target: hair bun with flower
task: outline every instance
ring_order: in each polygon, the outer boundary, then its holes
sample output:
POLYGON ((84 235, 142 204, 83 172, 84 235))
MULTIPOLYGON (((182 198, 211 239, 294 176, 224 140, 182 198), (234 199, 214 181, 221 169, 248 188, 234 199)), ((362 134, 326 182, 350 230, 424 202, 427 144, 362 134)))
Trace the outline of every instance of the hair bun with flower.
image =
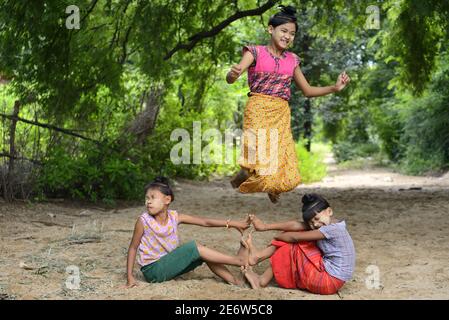
POLYGON ((299 30, 298 29, 297 19, 295 15, 296 15, 296 11, 295 7, 291 6, 289 6, 279 5, 278 8, 280 11, 270 17, 268 24, 270 27, 270 25, 274 27, 275 28, 286 23, 290 23, 290 22, 295 24, 295 31, 299 30))
POLYGON ((279 7, 278 7, 281 11, 282 12, 287 15, 295 16, 297 11, 293 6, 289 6, 279 5, 279 7))

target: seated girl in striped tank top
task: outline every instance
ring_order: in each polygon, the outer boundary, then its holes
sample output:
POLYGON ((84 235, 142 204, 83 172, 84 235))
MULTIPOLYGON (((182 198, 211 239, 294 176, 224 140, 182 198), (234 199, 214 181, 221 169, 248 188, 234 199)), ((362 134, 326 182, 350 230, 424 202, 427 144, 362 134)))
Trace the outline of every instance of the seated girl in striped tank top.
POLYGON ((242 285, 242 281, 234 276, 223 264, 241 266, 246 265, 248 257, 248 250, 242 246, 236 256, 227 255, 199 244, 195 241, 191 241, 180 246, 178 234, 178 225, 183 223, 209 227, 232 227, 242 232, 249 227, 249 220, 236 221, 205 218, 178 213, 177 211, 168 209, 169 205, 175 198, 166 178, 160 177, 145 187, 147 211, 142 214, 137 220, 128 252, 127 263, 127 288, 134 287, 137 283, 133 275, 133 268, 136 257, 145 278, 148 282, 161 282, 170 280, 199 266, 204 262, 218 276, 230 284, 242 285))

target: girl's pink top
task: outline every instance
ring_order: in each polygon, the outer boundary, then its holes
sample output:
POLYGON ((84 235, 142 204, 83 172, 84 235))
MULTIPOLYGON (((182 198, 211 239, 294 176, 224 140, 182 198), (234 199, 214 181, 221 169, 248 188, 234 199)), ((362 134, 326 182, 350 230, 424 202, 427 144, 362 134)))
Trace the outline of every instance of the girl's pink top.
POLYGON ((248 45, 250 46, 244 46, 243 53, 247 50, 251 52, 255 59, 253 63, 248 69, 248 82, 251 92, 254 92, 279 97, 288 101, 291 94, 290 87, 295 68, 300 65, 300 60, 298 56, 292 52, 284 51, 280 57, 276 57, 271 54, 266 46, 259 45, 255 46, 248 45))
POLYGON ((141 239, 141 242, 138 248, 138 262, 141 267, 152 263, 158 260, 165 255, 177 248, 179 244, 178 231, 178 213, 173 210, 168 210, 168 219, 166 225, 161 225, 147 212, 144 213, 139 217, 144 227, 144 233, 141 239))

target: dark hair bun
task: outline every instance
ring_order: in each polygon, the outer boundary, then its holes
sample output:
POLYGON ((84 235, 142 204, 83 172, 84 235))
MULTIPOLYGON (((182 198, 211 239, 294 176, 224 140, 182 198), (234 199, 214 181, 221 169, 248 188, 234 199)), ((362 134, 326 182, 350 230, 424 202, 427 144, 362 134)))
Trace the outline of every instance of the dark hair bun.
POLYGON ((168 178, 161 176, 159 176, 155 178, 153 182, 156 183, 164 184, 165 185, 169 186, 169 182, 168 178))
POLYGON ((316 195, 314 194, 305 194, 302 199, 302 203, 305 205, 313 203, 317 201, 318 199, 316 195))
POLYGON ((284 14, 288 15, 295 16, 297 11, 294 7, 289 5, 289 6, 280 5, 279 7, 284 14))

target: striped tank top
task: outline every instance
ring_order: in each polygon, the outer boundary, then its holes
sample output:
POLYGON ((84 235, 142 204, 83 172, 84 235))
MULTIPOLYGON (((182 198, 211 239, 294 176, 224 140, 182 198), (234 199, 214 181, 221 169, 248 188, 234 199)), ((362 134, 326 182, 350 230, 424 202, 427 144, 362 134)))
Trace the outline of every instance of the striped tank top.
POLYGON ((161 225, 147 212, 144 213, 139 217, 144 227, 144 233, 141 239, 141 242, 138 248, 138 262, 141 267, 155 262, 168 253, 177 248, 179 244, 178 229, 178 213, 174 210, 168 210, 168 220, 166 225, 161 225))

